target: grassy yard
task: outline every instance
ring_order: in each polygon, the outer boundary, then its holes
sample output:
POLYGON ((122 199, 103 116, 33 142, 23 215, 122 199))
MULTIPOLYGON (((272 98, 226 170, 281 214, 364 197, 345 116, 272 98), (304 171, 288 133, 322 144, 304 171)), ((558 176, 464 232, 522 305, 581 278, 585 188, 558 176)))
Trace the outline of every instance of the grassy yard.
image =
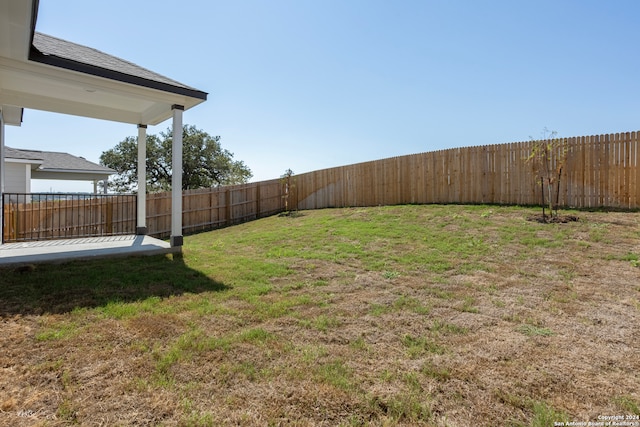
POLYGON ((30 269, 0 270, 0 426, 122 425, 199 426, 238 425, 275 426, 471 426, 551 426, 560 421, 597 421, 599 416, 640 416, 640 213, 573 212, 582 220, 566 224, 542 224, 525 220, 538 210, 515 207, 426 205, 305 211, 293 216, 276 216, 229 228, 186 237, 183 257, 135 258, 36 266, 30 269))

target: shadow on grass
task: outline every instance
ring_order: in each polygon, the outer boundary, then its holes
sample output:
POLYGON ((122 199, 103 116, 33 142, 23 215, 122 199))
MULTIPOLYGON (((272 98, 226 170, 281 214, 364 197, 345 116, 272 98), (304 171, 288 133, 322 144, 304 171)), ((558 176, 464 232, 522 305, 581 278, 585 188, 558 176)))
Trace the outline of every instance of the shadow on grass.
POLYGON ((170 256, 161 255, 157 256, 134 257, 89 261, 79 261, 56 265, 42 264, 16 269, 12 268, 0 269, 0 317, 48 313, 55 314, 67 313, 77 308, 93 308, 113 302, 130 302, 139 301, 154 296, 161 298, 189 293, 214 292, 226 290, 228 286, 213 280, 200 272, 189 267, 185 264, 181 255, 170 256))
POLYGON ((297 210, 293 211, 285 211, 278 214, 278 217, 283 217, 296 218, 300 217, 305 216, 304 213, 301 212, 297 210))

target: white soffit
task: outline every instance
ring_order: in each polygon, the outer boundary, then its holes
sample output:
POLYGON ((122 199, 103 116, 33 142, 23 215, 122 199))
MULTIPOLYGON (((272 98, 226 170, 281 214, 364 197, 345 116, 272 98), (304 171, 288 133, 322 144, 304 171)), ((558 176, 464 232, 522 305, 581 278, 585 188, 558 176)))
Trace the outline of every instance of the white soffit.
POLYGON ((38 63, 17 61, 6 58, 0 58, 0 104, 95 118, 128 123, 154 125, 172 117, 172 104, 183 105, 187 110, 203 101, 203 100, 112 80, 38 63))

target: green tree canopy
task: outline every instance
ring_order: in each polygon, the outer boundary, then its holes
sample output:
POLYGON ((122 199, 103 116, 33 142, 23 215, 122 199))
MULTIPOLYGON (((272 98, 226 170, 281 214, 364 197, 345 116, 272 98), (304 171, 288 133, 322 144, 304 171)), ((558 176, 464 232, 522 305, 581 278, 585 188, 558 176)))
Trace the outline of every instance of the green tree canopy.
MULTIPOLYGON (((246 183, 252 175, 251 170, 241 161, 234 160, 231 152, 222 148, 219 136, 213 137, 193 126, 185 125, 183 129, 183 172, 182 189, 192 189, 234 184, 246 183)), ((117 175, 112 176, 109 182, 109 189, 116 192, 128 192, 136 190, 138 184, 137 161, 137 137, 127 137, 113 148, 103 152, 100 158, 100 163, 117 171, 117 175)), ((172 130, 168 129, 158 135, 148 135, 146 140, 147 152, 146 166, 147 170, 147 192, 169 191, 171 187, 172 130)))

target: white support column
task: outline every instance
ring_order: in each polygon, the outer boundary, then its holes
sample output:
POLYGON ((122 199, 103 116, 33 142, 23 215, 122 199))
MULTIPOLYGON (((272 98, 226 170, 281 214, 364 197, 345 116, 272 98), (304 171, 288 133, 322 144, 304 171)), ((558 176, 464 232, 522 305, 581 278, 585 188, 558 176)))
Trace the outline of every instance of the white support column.
MULTIPOLYGON (((0 110, 0 194, 4 193, 5 187, 5 177, 6 179, 5 172, 5 124, 1 107, 0 110)), ((0 216, 1 219, 1 213, 0 216)))
POLYGON ((178 105, 173 105, 173 121, 172 144, 172 192, 171 231, 170 241, 171 247, 179 247, 183 245, 182 224, 182 176, 183 172, 182 161, 183 152, 182 139, 182 119, 184 106, 178 105))
POLYGON ((1 199, 4 198, 5 180, 5 124, 3 116, 3 112, 0 107, 0 243, 4 241, 4 224, 3 211, 2 206, 3 204, 1 199))
POLYGON ((137 223, 136 234, 141 235, 147 234, 146 219, 146 149, 146 134, 147 126, 139 123, 138 128, 138 137, 137 141, 138 149, 138 157, 137 161, 138 169, 137 212, 137 223))

